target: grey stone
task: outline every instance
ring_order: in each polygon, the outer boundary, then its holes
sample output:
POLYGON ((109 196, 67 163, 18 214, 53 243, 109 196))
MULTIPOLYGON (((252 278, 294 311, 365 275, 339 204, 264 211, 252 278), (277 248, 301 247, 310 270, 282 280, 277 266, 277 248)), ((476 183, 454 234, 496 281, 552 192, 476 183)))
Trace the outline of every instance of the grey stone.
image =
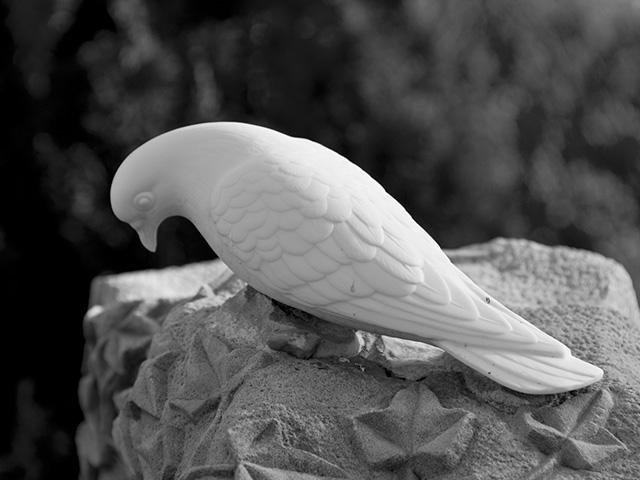
POLYGON ((91 287, 89 304, 106 306, 116 303, 123 303, 138 300, 145 300, 162 299, 166 301, 174 301, 193 296, 198 290, 208 283, 219 284, 229 279, 233 274, 221 261, 210 261, 178 267, 171 267, 160 270, 149 270, 97 277, 92 283, 91 287))
POLYGON ((570 346, 574 354, 605 369, 604 380, 583 390, 556 395, 531 396, 511 391, 472 371, 435 347, 336 326, 274 302, 238 281, 218 262, 204 266, 213 273, 208 279, 199 265, 195 267, 208 287, 169 279, 181 272, 191 279, 188 267, 180 271, 137 274, 139 279, 159 276, 157 293, 135 287, 131 276, 109 277, 108 286, 94 289, 93 306, 85 319, 87 342, 85 373, 80 390, 86 420, 77 433, 84 478, 112 478, 115 473, 128 472, 129 478, 312 479, 481 478, 640 479, 640 340, 640 314, 629 276, 618 263, 593 253, 560 247, 551 248, 525 241, 502 239, 447 252, 455 263, 486 290, 533 323, 570 346), (173 281, 182 286, 170 293, 173 281))
POLYGON ((167 315, 175 305, 190 298, 194 300, 206 296, 210 302, 220 305, 244 286, 225 265, 216 261, 154 271, 147 271, 97 277, 92 284, 90 306, 84 320, 85 349, 83 363, 83 375, 79 385, 79 398, 85 419, 76 432, 76 442, 80 461, 81 479, 116 479, 126 478, 126 471, 120 455, 113 445, 112 433, 113 421, 125 403, 123 392, 132 386, 136 378, 140 364, 147 358, 153 335, 159 330, 167 315))

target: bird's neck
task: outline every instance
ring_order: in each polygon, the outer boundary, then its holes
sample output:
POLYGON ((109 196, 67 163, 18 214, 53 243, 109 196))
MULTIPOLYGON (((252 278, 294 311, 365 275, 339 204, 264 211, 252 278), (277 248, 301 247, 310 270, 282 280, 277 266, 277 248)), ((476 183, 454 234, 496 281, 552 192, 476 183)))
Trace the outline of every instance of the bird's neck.
MULTIPOLYGON (((219 184, 223 183, 225 178, 237 169, 245 166, 268 154, 271 149, 280 147, 280 143, 290 138, 272 131, 263 132, 263 136, 275 135, 271 142, 267 142, 255 135, 233 130, 210 133, 205 127, 196 131, 187 139, 182 139, 178 150, 181 154, 177 161, 173 161, 169 170, 166 174, 170 188, 175 189, 169 195, 172 206, 171 214, 185 217, 198 227, 209 223, 212 196, 219 184)), ((204 236, 207 232, 201 232, 204 236)))
POLYGON ((174 206, 172 214, 184 217, 196 224, 208 215, 212 186, 210 180, 208 183, 205 176, 192 175, 184 178, 184 182, 174 197, 174 206))

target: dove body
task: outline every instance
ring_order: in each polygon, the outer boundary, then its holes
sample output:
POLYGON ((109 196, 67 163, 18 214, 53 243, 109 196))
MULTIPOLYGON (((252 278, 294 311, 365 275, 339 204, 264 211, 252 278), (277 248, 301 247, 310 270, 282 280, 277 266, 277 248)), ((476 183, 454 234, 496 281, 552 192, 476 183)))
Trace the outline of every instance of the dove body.
POLYGON ((113 180, 111 198, 114 214, 137 230, 145 247, 155 250, 157 226, 168 216, 180 215, 190 219, 216 253, 240 278, 269 297, 335 323, 436 345, 479 372, 508 387, 526 393, 556 393, 586 386, 602 378, 602 370, 573 356, 568 348, 501 304, 456 268, 428 233, 373 178, 339 154, 313 141, 291 137, 270 129, 242 123, 219 122, 189 126, 160 135, 139 147, 124 161, 113 180))

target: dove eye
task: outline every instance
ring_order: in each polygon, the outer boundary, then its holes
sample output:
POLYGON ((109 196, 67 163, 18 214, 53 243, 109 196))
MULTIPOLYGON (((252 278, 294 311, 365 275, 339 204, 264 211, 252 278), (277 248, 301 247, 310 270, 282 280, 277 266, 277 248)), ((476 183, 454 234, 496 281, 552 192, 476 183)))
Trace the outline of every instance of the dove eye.
POLYGON ((150 192, 142 192, 135 197, 133 201, 135 206, 139 210, 144 211, 148 211, 154 206, 155 200, 154 195, 150 192))

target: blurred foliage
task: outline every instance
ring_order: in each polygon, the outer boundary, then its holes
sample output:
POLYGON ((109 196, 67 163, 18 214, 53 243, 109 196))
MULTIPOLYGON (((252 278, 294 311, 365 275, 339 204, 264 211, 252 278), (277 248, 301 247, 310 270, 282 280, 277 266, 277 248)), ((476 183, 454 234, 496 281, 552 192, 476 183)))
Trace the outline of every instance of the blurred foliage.
MULTIPOLYGON (((2 283, 14 293, 23 291, 45 266, 75 274, 73 305, 66 312, 81 312, 89 277, 111 270, 120 271, 201 260, 213 254, 186 221, 168 221, 161 229, 158 255, 150 256, 141 248, 133 231, 113 218, 108 203, 109 182, 123 157, 141 143, 168 129, 202 121, 231 120, 261 124, 326 144, 360 165, 385 186, 445 248, 501 237, 524 237, 548 244, 564 244, 598 251, 622 262, 640 286, 640 5, 639 1, 563 0, 409 0, 243 1, 167 0, 6 0, 2 41, 10 47, 2 56, 3 133, 7 136, 0 159, 0 264, 6 272, 25 272, 25 260, 34 271, 2 283)), ((50 298, 62 297, 63 285, 50 298)))
POLYGON ((222 119, 255 122, 320 141, 348 156, 378 179, 445 247, 486 240, 496 235, 526 237, 549 244, 566 244, 600 251, 622 261, 638 280, 640 274, 638 199, 640 136, 640 10, 634 2, 568 1, 443 1, 409 0, 399 3, 379 1, 272 2, 256 1, 235 2, 112 0, 104 5, 113 24, 96 31, 73 51, 72 67, 56 63, 56 43, 65 40, 62 28, 72 28, 78 0, 13 2, 8 19, 17 49, 18 65, 33 97, 59 96, 58 108, 75 92, 63 84, 51 86, 53 76, 76 76, 89 82, 74 103, 81 102, 73 127, 82 130, 82 135, 56 135, 57 111, 50 111, 33 140, 33 151, 44 174, 42 186, 57 217, 60 234, 74 245, 95 271, 182 262, 206 257, 209 252, 193 231, 173 221, 164 230, 157 261, 140 252, 134 235, 111 216, 107 196, 110 178, 125 154, 152 136, 184 124, 222 119), (115 249, 127 262, 109 263, 115 249))
POLYGON ((15 425, 16 429, 9 454, 0 458, 0 478, 4 480, 16 479, 27 480, 37 480, 43 478, 66 478, 75 452, 72 437, 59 426, 52 422, 50 413, 45 410, 34 398, 34 384, 32 379, 21 379, 17 385, 16 392, 16 404, 15 425))

